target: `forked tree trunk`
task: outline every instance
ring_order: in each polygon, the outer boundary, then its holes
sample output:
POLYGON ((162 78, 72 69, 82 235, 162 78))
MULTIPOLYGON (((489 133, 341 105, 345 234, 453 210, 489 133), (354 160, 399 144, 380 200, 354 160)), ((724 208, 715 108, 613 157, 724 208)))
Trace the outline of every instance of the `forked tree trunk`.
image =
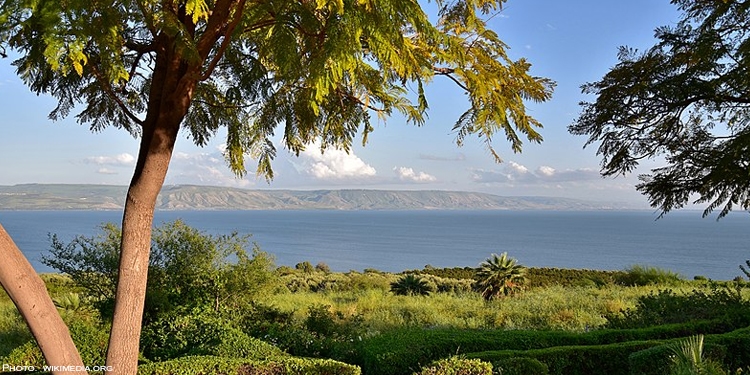
POLYGON ((27 323, 43 354, 48 365, 56 367, 54 374, 86 374, 82 360, 71 338, 68 328, 62 320, 47 291, 44 283, 28 261, 18 248, 4 228, 0 224, 0 279, 0 283, 8 294, 27 323))

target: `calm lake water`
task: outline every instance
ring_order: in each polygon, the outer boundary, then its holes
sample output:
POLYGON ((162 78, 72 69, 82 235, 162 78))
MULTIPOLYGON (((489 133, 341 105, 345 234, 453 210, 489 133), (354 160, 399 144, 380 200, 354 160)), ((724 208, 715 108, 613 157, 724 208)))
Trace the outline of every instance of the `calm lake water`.
MULTIPOLYGON (((750 214, 734 213, 717 222, 714 218, 702 218, 698 211, 673 212, 658 221, 651 211, 593 211, 587 212, 551 211, 314 211, 164 211, 156 213, 156 224, 181 218, 188 224, 210 234, 227 234, 234 231, 253 235, 252 239, 265 251, 275 256, 277 265, 291 265, 307 260, 313 263, 326 262, 335 272, 371 268, 394 272, 423 267, 428 264, 437 267, 476 266, 493 253, 507 252, 525 266, 618 270, 635 264, 655 266, 678 272, 689 278, 698 275, 720 280, 728 280, 742 274, 737 266, 750 257, 750 214)), ((90 236, 98 234, 98 225, 104 222, 120 222, 121 213, 112 211, 0 211, 0 221, 39 272, 53 272, 38 261, 49 249, 48 233, 55 233, 67 242, 78 234, 90 236)))

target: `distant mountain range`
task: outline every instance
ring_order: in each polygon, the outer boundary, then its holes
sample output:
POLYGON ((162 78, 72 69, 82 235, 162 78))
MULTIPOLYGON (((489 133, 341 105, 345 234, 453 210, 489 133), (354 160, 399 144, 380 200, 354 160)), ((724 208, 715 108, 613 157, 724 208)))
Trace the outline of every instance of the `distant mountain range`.
MULTIPOLYGON (((625 204, 615 204, 554 197, 508 197, 472 192, 436 191, 352 190, 324 190, 306 191, 284 190, 252 190, 223 187, 181 185, 177 186, 164 186, 156 204, 157 210, 265 210, 316 209, 371 210, 465 209, 470 210, 577 210, 630 209, 634 207, 625 204)), ((11 186, 0 186, 0 210, 117 210, 122 209, 127 187, 107 185, 24 184, 11 186)))

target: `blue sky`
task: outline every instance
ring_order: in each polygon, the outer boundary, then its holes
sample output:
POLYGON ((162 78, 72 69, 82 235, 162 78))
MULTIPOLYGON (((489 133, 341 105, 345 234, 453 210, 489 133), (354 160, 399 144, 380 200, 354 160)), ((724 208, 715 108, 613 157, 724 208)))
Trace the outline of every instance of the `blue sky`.
MULTIPOLYGON (((281 149, 274 164, 277 177, 270 184, 254 176, 254 161, 248 160, 249 175, 243 179, 236 178, 225 165, 221 152, 224 135, 220 134, 205 148, 197 148, 183 135, 178 142, 166 184, 195 184, 267 189, 325 189, 354 188, 411 190, 426 189, 476 191, 504 195, 535 195, 629 202, 646 206, 646 199, 635 191, 636 176, 603 179, 598 175, 599 163, 594 147, 582 149, 585 139, 568 134, 567 127, 580 112, 579 102, 586 99, 580 92, 580 85, 601 78, 616 62, 617 46, 626 45, 642 49, 653 45, 653 31, 656 27, 675 24, 680 14, 667 0, 581 0, 570 2, 555 0, 510 0, 489 22, 509 46, 512 58, 525 57, 533 64, 531 73, 556 80, 557 85, 552 101, 540 104, 529 104, 529 112, 544 124, 542 145, 526 144, 522 154, 513 154, 502 138, 497 136, 494 145, 504 159, 502 164, 495 163, 482 143, 473 138, 458 148, 451 130, 453 122, 466 107, 464 95, 446 79, 438 79, 428 88, 429 118, 425 126, 420 128, 405 124, 402 118, 392 117, 384 123, 377 123, 366 147, 357 147, 349 154, 330 149, 322 156, 313 146, 298 158, 281 149)), ((122 130, 109 129, 96 133, 70 119, 54 123, 46 118, 55 103, 50 97, 32 95, 16 76, 9 59, 0 59, 0 170, 0 186, 27 183, 83 183, 127 185, 132 174, 138 142, 122 130)), ((643 164, 642 173, 659 164, 654 161, 643 164)))

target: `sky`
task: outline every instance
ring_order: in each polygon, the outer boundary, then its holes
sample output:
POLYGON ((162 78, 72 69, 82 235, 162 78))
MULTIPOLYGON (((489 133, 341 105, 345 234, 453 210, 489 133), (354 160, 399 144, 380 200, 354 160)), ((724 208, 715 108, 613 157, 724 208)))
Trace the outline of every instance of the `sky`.
MULTIPOLYGON (((543 0, 509 0, 501 11, 489 20, 490 25, 510 48, 509 53, 513 59, 524 57, 532 64, 531 73, 557 81, 553 98, 543 104, 528 104, 528 112, 543 124, 541 144, 525 143, 522 154, 514 154, 501 135, 492 143, 504 161, 497 164, 481 141, 470 137, 461 148, 456 146, 452 125, 468 105, 463 92, 442 76, 426 89, 430 106, 427 123, 422 128, 409 125, 398 115, 381 122, 373 121, 375 129, 364 148, 359 141, 350 154, 329 148, 323 155, 313 145, 297 157, 282 148, 277 138, 279 151, 273 165, 276 176, 271 183, 254 175, 255 160, 247 159, 248 175, 240 180, 229 170, 222 155, 225 133, 218 133, 206 147, 198 148, 184 134, 179 138, 166 181, 167 185, 190 184, 239 187, 253 189, 377 189, 474 191, 506 196, 553 196, 600 201, 625 202, 647 208, 647 200, 634 189, 638 175, 660 165, 658 161, 647 161, 632 175, 615 178, 602 178, 599 173, 600 161, 594 145, 584 149, 585 137, 569 135, 567 128, 580 113, 579 101, 594 99, 581 94, 580 85, 600 79, 615 64, 618 47, 625 45, 643 50, 654 44, 654 28, 675 24, 679 18, 678 10, 666 0, 579 0, 575 1, 543 0)), ((10 58, 0 60, 0 185, 44 183, 127 185, 133 173, 139 143, 125 131, 112 128, 97 133, 69 118, 55 123, 46 117, 56 104, 52 97, 34 95, 17 77, 10 58)))

